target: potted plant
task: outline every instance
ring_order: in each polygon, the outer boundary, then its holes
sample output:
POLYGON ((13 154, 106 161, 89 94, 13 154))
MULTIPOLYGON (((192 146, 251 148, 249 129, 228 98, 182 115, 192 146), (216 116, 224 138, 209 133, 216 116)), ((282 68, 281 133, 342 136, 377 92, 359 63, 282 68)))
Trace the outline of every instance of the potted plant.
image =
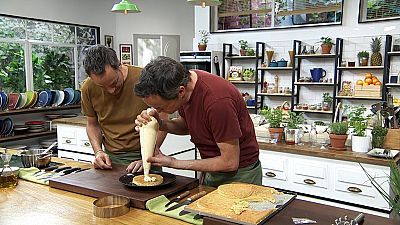
POLYGON ((370 139, 366 134, 366 128, 367 130, 369 116, 365 116, 366 109, 363 105, 353 106, 348 116, 349 124, 353 127, 352 144, 352 151, 366 153, 369 149, 370 143, 370 139))
POLYGON ((252 81, 254 77, 254 74, 255 70, 251 68, 247 68, 245 69, 244 70, 242 75, 243 79, 243 80, 248 81, 252 81))
POLYGON ((388 129, 378 125, 379 126, 374 126, 371 132, 372 136, 372 147, 375 148, 382 148, 383 146, 384 140, 388 132, 388 129))
POLYGON ((345 145, 345 143, 347 139, 348 123, 346 122, 335 122, 330 125, 330 133, 329 135, 330 139, 330 143, 333 150, 346 150, 345 145))
POLYGON ((248 47, 248 42, 244 40, 239 40, 240 51, 240 55, 242 56, 246 56, 246 54, 248 47))
POLYGON ((199 30, 200 40, 198 44, 198 47, 199 51, 204 51, 206 50, 208 41, 210 37, 210 33, 208 31, 204 30, 199 30))
POLYGON ((359 66, 368 66, 369 57, 369 53, 366 51, 362 51, 357 54, 357 55, 359 62, 359 66))
POLYGON ((249 56, 255 56, 255 53, 254 49, 250 48, 249 46, 246 51, 246 55, 249 56))
POLYGON ((335 45, 333 41, 330 37, 322 37, 320 38, 321 48, 322 54, 330 54, 331 50, 333 45, 335 45))
POLYGON ((324 112, 325 111, 329 111, 331 108, 333 100, 333 97, 329 94, 331 93, 323 93, 323 101, 322 103, 324 112))
POLYGON ((289 112, 289 115, 287 119, 287 125, 285 135, 285 140, 286 144, 291 145, 295 144, 299 142, 299 125, 304 123, 305 119, 304 118, 304 113, 301 113, 297 114, 294 112, 289 112))
POLYGON ((282 135, 284 131, 284 129, 281 125, 283 117, 283 113, 281 109, 275 109, 267 108, 269 109, 264 108, 260 113, 261 115, 265 116, 265 117, 269 123, 269 130, 271 138, 274 134, 277 134, 277 139, 279 143, 282 139, 282 135))

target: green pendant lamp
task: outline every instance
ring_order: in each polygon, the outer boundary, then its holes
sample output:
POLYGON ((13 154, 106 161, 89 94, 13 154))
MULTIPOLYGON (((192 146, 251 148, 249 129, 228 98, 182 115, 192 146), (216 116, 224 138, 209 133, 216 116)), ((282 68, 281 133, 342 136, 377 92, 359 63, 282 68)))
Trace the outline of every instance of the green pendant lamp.
POLYGON ((121 2, 114 4, 114 5, 111 10, 112 12, 123 13, 126 15, 128 13, 137 13, 141 12, 137 5, 133 3, 132 3, 128 0, 121 0, 121 2))
POLYGON ((202 8, 205 8, 207 6, 217 6, 221 4, 222 3, 218 0, 187 0, 187 2, 191 4, 196 5, 202 6, 202 8))

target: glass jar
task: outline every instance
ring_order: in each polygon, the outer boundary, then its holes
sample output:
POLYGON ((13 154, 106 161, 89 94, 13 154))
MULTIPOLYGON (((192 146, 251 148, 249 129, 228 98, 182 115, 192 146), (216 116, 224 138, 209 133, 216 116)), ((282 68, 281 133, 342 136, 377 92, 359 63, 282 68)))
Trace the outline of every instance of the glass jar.
POLYGON ((315 125, 313 125, 310 132, 310 137, 311 147, 317 147, 317 133, 315 125))
POLYGON ((294 145, 295 143, 296 137, 297 133, 296 135, 296 130, 294 129, 286 129, 285 136, 285 140, 286 144, 290 145, 294 145))

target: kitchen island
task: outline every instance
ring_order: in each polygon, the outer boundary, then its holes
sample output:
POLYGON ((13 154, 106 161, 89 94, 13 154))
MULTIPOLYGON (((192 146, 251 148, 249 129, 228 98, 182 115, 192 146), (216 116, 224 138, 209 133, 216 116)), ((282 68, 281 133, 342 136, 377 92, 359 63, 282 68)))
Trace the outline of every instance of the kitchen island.
MULTIPOLYGON (((27 224, 66 224, 70 225, 79 224, 114 224, 119 225, 126 224, 133 225, 131 224, 151 225, 155 224, 172 225, 189 224, 183 221, 152 213, 146 210, 131 208, 129 212, 122 216, 108 219, 95 217, 93 214, 93 202, 95 198, 60 190, 47 186, 25 181, 20 179, 17 187, 13 189, 0 190, 0 224, 14 225, 27 224)), ((331 224, 336 217, 347 215, 352 218, 359 213, 352 211, 338 208, 299 200, 295 200, 270 220, 267 224, 272 225, 293 225, 291 217, 307 217, 318 221, 318 224, 331 224)), ((399 223, 396 221, 367 214, 364 225, 394 225, 399 223)), ((54 161, 61 162, 69 166, 91 167, 91 165, 62 159, 54 159, 54 161)), ((193 194, 202 190, 211 191, 213 188, 202 186, 190 190, 193 194)), ((217 224, 212 219, 204 218, 204 224, 217 224)))

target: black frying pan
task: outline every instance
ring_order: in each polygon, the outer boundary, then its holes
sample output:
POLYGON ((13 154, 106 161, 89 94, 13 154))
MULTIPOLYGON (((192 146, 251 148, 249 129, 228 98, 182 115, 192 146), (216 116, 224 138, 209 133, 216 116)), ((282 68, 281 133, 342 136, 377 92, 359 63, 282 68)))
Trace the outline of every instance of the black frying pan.
POLYGON ((170 185, 176 181, 176 175, 165 172, 157 171, 150 171, 150 174, 157 174, 162 176, 163 178, 163 183, 160 184, 155 186, 139 186, 133 183, 132 182, 133 177, 140 175, 143 175, 143 172, 139 172, 126 174, 120 177, 119 180, 122 183, 127 187, 130 188, 144 190, 151 190, 164 188, 170 185))

